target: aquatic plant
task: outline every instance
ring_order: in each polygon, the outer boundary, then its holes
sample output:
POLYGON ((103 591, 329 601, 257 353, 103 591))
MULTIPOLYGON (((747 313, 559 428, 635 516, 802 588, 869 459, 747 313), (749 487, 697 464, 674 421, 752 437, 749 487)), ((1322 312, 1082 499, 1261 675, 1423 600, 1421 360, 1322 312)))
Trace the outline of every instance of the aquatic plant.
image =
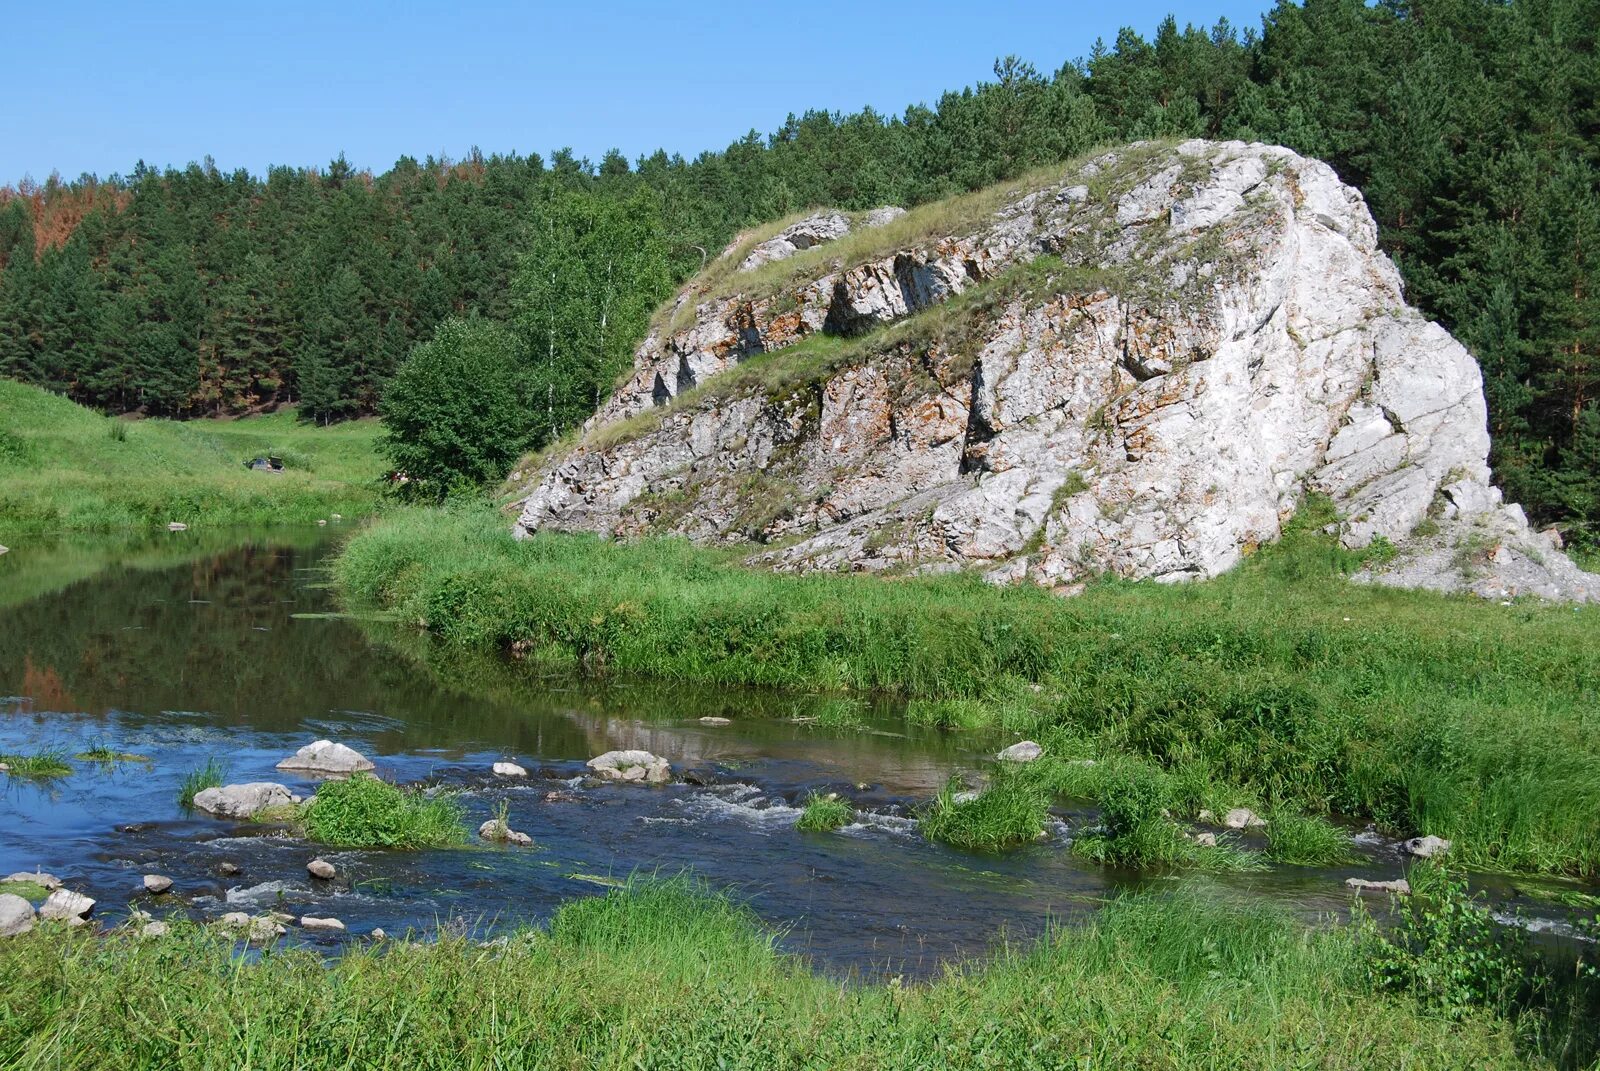
POLYGON ((11 776, 34 779, 50 779, 68 776, 72 773, 72 768, 67 759, 66 749, 54 748, 31 754, 0 754, 0 765, 4 765, 11 776))
POLYGON ((1078 833, 1071 844, 1075 854, 1096 862, 1135 868, 1174 867, 1214 871, 1233 871, 1261 869, 1260 858, 1222 837, 1213 844, 1203 844, 1180 827, 1172 816, 1171 779, 1162 771, 1140 760, 1119 760, 1097 766, 1096 796, 1102 808, 1099 827, 1078 833))
POLYGON ((209 758, 204 766, 189 773, 181 784, 178 799, 179 806, 186 811, 192 809, 195 795, 206 789, 223 786, 227 775, 227 765, 215 758, 209 758))
POLYGON ((854 818, 854 812, 849 803, 832 794, 812 792, 807 798, 801 815, 796 824, 797 829, 804 831, 828 832, 849 824, 854 818))
POLYGON ((98 743, 84 751, 77 753, 74 757, 79 760, 106 766, 112 766, 128 762, 150 762, 149 757, 131 753, 121 752, 103 743, 98 743))
POLYGON ((1304 815, 1284 806, 1268 812, 1266 834, 1268 842, 1266 855, 1274 861, 1299 865, 1330 866, 1347 861, 1352 857, 1352 841, 1348 833, 1322 818, 1304 815))
POLYGON ((1600 690, 1600 609, 1495 604, 1350 584, 1343 576, 1361 558, 1305 523, 1216 581, 1181 585, 1098 582, 1070 601, 1026 585, 1001 589, 970 576, 886 579, 857 575, 780 575, 742 567, 724 551, 699 549, 679 540, 616 542, 550 533, 514 542, 504 517, 491 511, 415 511, 392 514, 353 538, 335 569, 342 590, 353 603, 383 607, 460 647, 525 652, 545 667, 704 682, 885 693, 919 701, 918 718, 945 726, 1005 728, 1047 742, 1053 732, 1069 737, 1082 754, 1146 759, 1172 776, 1174 813, 1190 819, 1198 795, 1279 801, 1307 812, 1358 816, 1403 834, 1424 830, 1451 839, 1458 862, 1503 869, 1600 874, 1600 738, 1589 729, 1593 695, 1600 690))
POLYGON ((284 949, 243 961, 228 938, 174 919, 172 936, 157 940, 63 940, 40 929, 6 941, 0 980, 0 1064, 77 1071, 112 1066, 135 1070, 205 1066, 209 1054, 249 1052, 253 1066, 317 1070, 350 1067, 487 1067, 514 1058, 526 1066, 700 1069, 1059 1067, 1201 1069, 1228 1067, 1351 1069, 1415 1067, 1496 1071, 1538 1065, 1539 1054, 1519 1055, 1517 1024, 1487 1012, 1469 1013, 1446 1027, 1406 992, 1373 993, 1352 931, 1305 929, 1278 911, 1213 901, 1187 889, 1114 901, 1083 925, 1056 928, 1036 943, 1002 946, 991 960, 958 965, 922 984, 837 982, 782 951, 744 907, 682 879, 664 883, 630 881, 626 888, 567 902, 543 930, 529 929, 492 948, 447 933, 414 949, 354 944, 330 962, 319 949, 284 949), (84 1008, 117 1008, 115 1015, 82 1015, 84 1008))
POLYGON ((455 845, 465 842, 464 810, 454 797, 398 787, 366 773, 356 773, 347 779, 327 781, 320 785, 315 796, 300 808, 297 818, 309 839, 338 847, 418 849, 455 845))
POLYGON ((1043 832, 1051 797, 1040 782, 1023 771, 1003 765, 995 769, 988 784, 981 791, 964 792, 959 778, 953 778, 933 801, 918 814, 919 827, 926 837, 962 848, 994 851, 1037 840, 1043 832))

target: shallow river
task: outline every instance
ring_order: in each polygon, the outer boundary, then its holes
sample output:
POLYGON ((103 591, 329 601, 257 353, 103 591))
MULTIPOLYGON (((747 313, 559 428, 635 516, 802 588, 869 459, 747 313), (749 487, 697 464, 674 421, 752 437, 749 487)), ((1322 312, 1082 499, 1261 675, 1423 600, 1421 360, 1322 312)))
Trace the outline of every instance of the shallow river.
MULTIPOLYGON (((1081 863, 1067 850, 1073 828, 1093 820, 1089 811, 1062 807, 1046 842, 1003 856, 966 853, 925 842, 909 815, 954 773, 974 773, 1002 739, 910 730, 887 708, 869 711, 864 729, 827 729, 807 721, 821 699, 758 692, 541 680, 515 666, 450 653, 400 627, 339 617, 326 579, 333 534, 313 532, 182 533, 130 544, 101 539, 17 549, 0 558, 0 753, 106 746, 149 758, 109 766, 74 760, 72 776, 52 781, 0 777, 0 875, 41 866, 99 901, 95 917, 111 921, 134 906, 206 917, 237 910, 338 916, 349 929, 342 938, 291 931, 291 939, 332 945, 381 927, 391 934, 451 927, 480 932, 546 918, 564 899, 597 893, 634 872, 694 872, 718 888, 730 888, 785 934, 785 944, 832 970, 923 975, 948 958, 985 952, 1000 936, 1025 937, 1123 890, 1161 881, 1081 863), (213 758, 227 765, 228 782, 275 780, 308 794, 316 783, 275 771, 277 761, 320 736, 345 742, 373 758, 384 778, 459 787, 473 828, 505 802, 512 826, 534 836, 536 850, 484 846, 421 853, 320 850, 274 829, 184 813, 176 801, 183 777, 213 758), (582 780, 586 758, 622 746, 648 748, 710 785, 600 786, 582 780), (869 814, 833 835, 797 832, 797 803, 812 789, 842 791, 869 814), (174 891, 156 900, 137 890, 146 872, 172 876, 174 891), (531 771, 525 784, 492 777, 489 766, 513 758, 531 771), (313 882, 304 865, 319 854, 336 864, 338 879, 313 882), (702 725, 704 715, 731 718, 728 726, 702 725)), ((1358 865, 1332 870, 1286 868, 1213 880, 1218 895, 1267 897, 1310 916, 1348 911, 1345 876, 1394 877, 1403 869, 1391 844, 1371 838, 1358 865)), ((1505 913, 1520 911, 1535 930, 1563 934, 1568 913, 1546 900, 1553 883, 1485 878, 1478 882, 1505 913)))

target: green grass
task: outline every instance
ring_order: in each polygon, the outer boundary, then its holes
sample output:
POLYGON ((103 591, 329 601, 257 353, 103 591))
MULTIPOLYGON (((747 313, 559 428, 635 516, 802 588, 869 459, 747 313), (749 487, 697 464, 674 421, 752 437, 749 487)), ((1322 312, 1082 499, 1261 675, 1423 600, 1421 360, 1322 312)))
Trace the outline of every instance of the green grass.
POLYGON ((86 750, 78 753, 73 758, 106 766, 115 766, 127 762, 147 763, 152 760, 147 756, 119 751, 105 744, 98 744, 86 750))
POLYGON ((830 832, 854 821, 854 811, 848 802, 832 794, 824 795, 813 791, 806 800, 802 814, 797 823, 797 828, 803 831, 830 832))
POLYGON ((1330 866, 1349 861, 1353 855, 1351 838, 1348 833, 1320 817, 1302 815, 1288 808, 1278 808, 1267 815, 1267 856, 1275 861, 1299 865, 1330 866))
POLYGON ((179 806, 186 811, 192 810, 195 795, 206 789, 223 786, 227 773, 227 765, 212 757, 204 766, 189 773, 182 782, 178 797, 179 806))
POLYGON ((1600 611, 1523 602, 1509 609, 1467 598, 1349 585, 1341 576, 1356 560, 1327 539, 1301 529, 1218 580, 1181 586, 1102 581, 1070 600, 1029 587, 997 588, 973 576, 894 580, 856 575, 778 575, 741 568, 726 551, 705 551, 671 539, 619 545, 588 537, 545 534, 514 542, 505 519, 488 511, 416 511, 387 516, 351 540, 335 571, 346 597, 357 606, 383 608, 457 646, 495 653, 519 644, 546 667, 705 682, 864 692, 959 704, 932 708, 936 721, 1029 735, 1054 755, 1127 756, 1147 763, 1172 779, 1176 815, 1192 819, 1205 801, 1266 801, 1375 821, 1397 835, 1434 834, 1451 839, 1460 864, 1512 870, 1600 874, 1600 611))
POLYGON ((1043 785, 1025 771, 1003 765, 994 769, 988 784, 972 798, 960 798, 962 785, 954 777, 940 793, 918 816, 920 829, 927 838, 971 850, 996 851, 1036 841, 1044 829, 1051 797, 1043 785))
POLYGON ((127 421, 107 417, 37 388, 0 379, 0 422, 6 435, 0 443, 0 542, 15 545, 20 534, 50 531, 148 529, 178 521, 192 525, 308 523, 337 512, 349 517, 371 512, 379 503, 382 465, 376 450, 378 423, 369 419, 322 429, 299 424, 290 412, 231 420, 127 421), (280 476, 249 471, 243 463, 267 452, 283 456, 288 470, 280 476))
POLYGON ((340 847, 418 849, 448 846, 465 843, 464 811, 454 799, 441 795, 430 796, 420 791, 399 788, 368 774, 358 773, 345 780, 326 781, 319 786, 316 796, 301 807, 297 818, 309 840, 340 847))
POLYGON ((0 882, 0 894, 16 895, 33 902, 44 900, 50 892, 43 886, 33 882, 21 881, 0 882))
POLYGON ((30 755, 14 754, 0 754, 0 763, 8 767, 9 776, 35 779, 50 779, 68 776, 73 770, 67 759, 67 752, 63 749, 50 749, 30 755))
POLYGON ((238 958, 231 941, 182 922, 166 940, 31 933, 0 946, 0 1065, 73 1071, 109 1067, 179 1071, 230 1067, 468 1069, 512 1066, 551 1069, 874 1069, 992 1068, 1163 1069, 1503 1069, 1551 1066, 1535 1055, 1518 1054, 1518 1028, 1486 1011, 1470 1009, 1448 1022, 1403 991, 1376 992, 1352 931, 1309 932, 1274 912, 1220 904, 1189 892, 1116 901, 1087 926, 1057 929, 1035 944, 1002 948, 990 963, 954 967, 927 984, 844 983, 812 973, 802 960, 783 954, 744 908, 681 881, 630 886, 563 905, 545 931, 528 931, 490 949, 458 936, 417 947, 355 945, 329 963, 315 950, 268 950, 255 959, 238 958))

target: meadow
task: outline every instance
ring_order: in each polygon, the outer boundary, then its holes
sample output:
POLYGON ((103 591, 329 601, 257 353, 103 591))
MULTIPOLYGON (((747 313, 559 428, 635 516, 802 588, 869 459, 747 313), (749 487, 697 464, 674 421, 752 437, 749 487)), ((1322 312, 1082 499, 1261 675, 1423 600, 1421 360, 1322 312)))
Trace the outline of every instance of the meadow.
MULTIPOLYGON (((547 671, 890 695, 920 724, 1042 742, 1046 755, 1029 773, 1052 793, 1100 799, 1134 792, 1140 816, 1165 810, 1185 821, 1240 805, 1287 816, 1279 849, 1285 858, 1337 856, 1340 839, 1303 820, 1335 815, 1371 822, 1398 836, 1432 834, 1453 840, 1452 860, 1469 867, 1595 875, 1600 867, 1600 611, 1522 601, 1513 605, 1351 584, 1345 577, 1361 560, 1320 534, 1312 516, 1227 576, 1205 583, 1169 586, 1104 580, 1072 600, 1024 586, 999 589, 970 574, 926 579, 776 574, 744 567, 733 556, 669 539, 616 544, 586 536, 545 535, 514 542, 504 518, 486 509, 395 512, 357 534, 337 563, 336 578, 350 603, 383 610, 460 648, 509 653, 547 671)), ((992 816, 1000 832, 976 837, 1009 841, 1027 831, 1010 815, 992 816)))
POLYGON ((227 420, 131 420, 107 417, 37 388, 0 379, 0 543, 17 543, 19 535, 45 532, 149 530, 175 521, 191 525, 308 524, 336 513, 351 517, 372 512, 379 505, 384 464, 377 453, 378 421, 364 420, 324 427, 302 424, 291 411, 227 420), (254 456, 280 455, 286 468, 281 475, 250 471, 245 466, 254 456))
POLYGON ((1313 931, 1269 910, 1221 902, 1194 888, 1113 901, 1087 925, 1054 931, 1036 943, 1006 946, 982 965, 952 966, 928 983, 829 979, 783 951, 745 908, 681 878, 641 883, 562 905, 545 928, 521 931, 491 946, 448 934, 435 942, 360 943, 330 962, 314 950, 278 948, 241 958, 233 941, 181 922, 167 938, 141 939, 130 929, 101 938, 41 929, 7 942, 0 980, 0 1067, 141 1069, 498 1068, 756 1069, 1113 1068, 1546 1068, 1567 1042, 1551 1026, 1560 1016, 1522 1014, 1496 996, 1497 957, 1466 961, 1457 952, 1424 944, 1390 944, 1366 926, 1313 931), (1452 974, 1464 987, 1441 990, 1423 980, 1467 961, 1481 965, 1452 974))

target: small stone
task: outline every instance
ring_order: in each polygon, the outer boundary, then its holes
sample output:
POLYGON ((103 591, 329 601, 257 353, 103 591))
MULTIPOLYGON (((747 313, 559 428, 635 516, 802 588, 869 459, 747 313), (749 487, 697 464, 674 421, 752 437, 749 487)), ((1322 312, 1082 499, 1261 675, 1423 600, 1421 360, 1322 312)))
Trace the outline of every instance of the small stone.
POLYGON ((321 858, 316 858, 308 863, 306 869, 311 876, 322 880, 332 880, 336 875, 336 869, 332 864, 321 858))
POLYGON ((706 716, 699 718, 699 723, 710 726, 726 726, 731 724, 731 720, 725 717, 715 716, 706 716))
POLYGON ((343 518, 341 514, 337 513, 334 513, 330 515, 331 520, 337 522, 342 521, 343 518))
POLYGON ((1345 884, 1349 887, 1359 891, 1377 891, 1388 892, 1400 895, 1409 895, 1411 891, 1408 881, 1404 879, 1386 880, 1372 880, 1355 877, 1346 878, 1345 884))
POLYGON ((52 892, 39 909, 38 915, 42 919, 68 919, 79 918, 89 913, 95 905, 96 901, 82 894, 61 887, 52 892))
POLYGON ((174 881, 169 877, 153 874, 143 876, 143 886, 147 892, 158 895, 167 892, 171 887, 174 881))
POLYGON ((31 904, 24 898, 11 894, 0 894, 0 937, 14 936, 27 932, 33 928, 35 913, 31 904))
POLYGON ((511 829, 506 823, 498 819, 493 819, 483 822, 479 829, 479 837, 485 840, 511 844, 516 846, 529 847, 534 843, 531 836, 511 829))
POLYGON ((251 921, 249 915, 243 912, 229 912, 222 915, 217 921, 217 925, 228 928, 244 928, 249 926, 251 921))
POLYGON ((1215 822, 1215 814, 1209 809, 1203 809, 1198 812, 1197 820, 1203 822, 1215 822))
POLYGON ((972 802, 977 800, 981 794, 975 790, 964 790, 956 793, 951 797, 953 803, 958 805, 972 802))
POLYGON ((361 771, 372 771, 375 767, 371 760, 344 744, 322 739, 302 747, 293 755, 279 762, 276 768, 286 770, 303 770, 312 772, 346 774, 361 771))
POLYGON ((1241 807, 1230 810, 1224 816, 1222 824, 1229 829, 1244 829, 1264 827, 1267 823, 1250 809, 1241 807))
POLYGON ((385 940, 387 936, 386 932, 380 927, 375 927, 368 935, 372 940, 377 941, 385 940))
POLYGON ((224 876, 236 876, 242 873, 241 868, 236 864, 230 861, 224 860, 217 865, 217 872, 224 876))
POLYGON ((1216 834, 1211 832, 1203 832, 1192 835, 1191 839, 1198 847, 1212 848, 1216 847, 1218 842, 1216 834))
POLYGON ((170 927, 167 922, 159 920, 155 920, 146 923, 140 928, 140 937, 151 938, 169 935, 170 927))
POLYGON ((1410 839, 1404 842, 1403 848, 1407 853, 1420 858, 1430 858, 1444 854, 1450 850, 1451 841, 1436 836, 1428 835, 1410 839))
POLYGON ((47 891, 53 891, 61 887, 61 881, 54 875, 40 871, 34 872, 16 872, 3 880, 7 883, 28 883, 40 886, 47 891))
POLYGON ((528 772, 525 768, 513 762, 505 761, 498 761, 493 764, 492 770, 495 775, 510 777, 526 777, 528 772))
POLYGON ((345 930, 345 926, 340 919, 329 917, 302 916, 299 921, 300 926, 306 930, 319 931, 334 931, 341 932, 345 930))
POLYGON ((1043 753, 1042 745, 1030 740, 1023 740, 1006 747, 997 754, 997 759, 1008 762, 1025 763, 1037 760, 1043 753))
POLYGON ((326 519, 317 519, 316 522, 317 526, 326 526, 328 522, 326 519))
POLYGON ((542 798, 546 803, 562 803, 579 802, 582 798, 575 793, 562 790, 552 790, 545 793, 542 798))
POLYGON ((262 916, 276 923, 287 923, 295 921, 295 916, 281 911, 268 911, 262 916))
POLYGON ((178 532, 187 530, 188 526, 186 523, 174 521, 167 524, 167 530, 174 532, 178 532))
POLYGON ((9 552, 9 548, 3 545, 0 545, 0 555, 2 555, 9 552))

